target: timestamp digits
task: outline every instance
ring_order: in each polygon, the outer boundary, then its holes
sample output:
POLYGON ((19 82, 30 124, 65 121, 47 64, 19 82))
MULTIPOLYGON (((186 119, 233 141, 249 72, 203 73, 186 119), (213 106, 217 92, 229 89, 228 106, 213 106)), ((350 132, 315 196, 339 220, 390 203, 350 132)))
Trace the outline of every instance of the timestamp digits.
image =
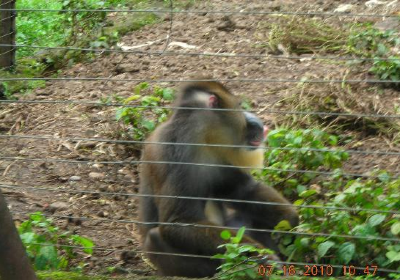
POLYGON ((343 265, 341 270, 338 266, 335 274, 335 268, 331 265, 313 265, 308 265, 297 266, 293 265, 282 265, 278 267, 273 266, 275 265, 259 265, 258 270, 258 275, 267 277, 272 275, 293 276, 321 276, 321 277, 341 274, 343 276, 366 275, 373 276, 377 274, 378 270, 378 265, 367 265, 363 268, 356 267, 352 265, 343 265), (276 267, 279 270, 275 271, 276 267))
MULTIPOLYGON (((298 274, 304 276, 332 276, 334 273, 334 268, 330 265, 304 265, 302 270, 297 271, 295 266, 293 265, 283 265, 280 267, 281 273, 282 271, 283 276, 294 276, 298 274)), ((269 276, 273 274, 274 272, 274 266, 272 265, 260 265, 258 268, 258 274, 261 276, 269 276)))

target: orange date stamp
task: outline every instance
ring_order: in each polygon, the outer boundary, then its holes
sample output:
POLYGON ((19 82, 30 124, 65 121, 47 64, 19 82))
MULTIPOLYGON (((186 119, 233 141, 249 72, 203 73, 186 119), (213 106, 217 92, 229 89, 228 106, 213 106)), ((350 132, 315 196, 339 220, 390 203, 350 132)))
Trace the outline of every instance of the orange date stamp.
POLYGON ((374 276, 378 271, 378 265, 367 265, 362 268, 351 265, 344 265, 340 268, 339 266, 333 266, 328 264, 326 265, 286 265, 277 266, 271 265, 259 265, 258 270, 258 275, 267 277, 272 275, 293 276, 309 276, 313 277, 318 276, 322 277, 327 276, 346 276, 365 275, 369 275, 374 276))

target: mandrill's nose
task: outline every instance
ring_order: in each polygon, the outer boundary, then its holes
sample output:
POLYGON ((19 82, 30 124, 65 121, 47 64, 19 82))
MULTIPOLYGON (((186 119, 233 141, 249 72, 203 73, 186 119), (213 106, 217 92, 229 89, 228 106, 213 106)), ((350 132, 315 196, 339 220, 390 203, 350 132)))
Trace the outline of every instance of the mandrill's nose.
POLYGON ((257 116, 248 112, 244 113, 246 119, 247 125, 247 138, 250 145, 255 146, 260 146, 263 141, 265 138, 268 131, 268 129, 257 116))
POLYGON ((245 118, 246 116, 247 125, 253 129, 264 131, 264 125, 260 119, 256 116, 253 114, 248 112, 244 112, 245 118))

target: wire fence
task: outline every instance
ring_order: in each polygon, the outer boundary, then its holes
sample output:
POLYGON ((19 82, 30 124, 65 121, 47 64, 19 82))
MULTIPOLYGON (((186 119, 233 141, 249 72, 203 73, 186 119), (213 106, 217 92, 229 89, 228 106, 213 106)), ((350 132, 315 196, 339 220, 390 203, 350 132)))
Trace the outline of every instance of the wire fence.
MULTIPOLYGON (((163 106, 149 106, 118 103, 96 102, 89 101, 67 100, 0 100, 0 104, 2 103, 13 104, 53 104, 76 105, 111 107, 124 107, 129 108, 152 109, 184 110, 203 111, 226 112, 259 112, 256 110, 230 109, 212 108, 191 107, 163 106)), ((400 119, 400 115, 378 114, 347 113, 330 112, 310 111, 297 111, 279 110, 263 109, 261 113, 270 114, 301 115, 330 116, 344 117, 365 118, 377 118, 400 119)), ((192 80, 195 81, 205 81, 203 80, 192 80)), ((186 81, 181 82, 188 82, 188 80, 184 80, 186 81)))
POLYGON ((57 13, 62 12, 70 12, 74 13, 89 12, 94 13, 98 12, 105 13, 103 12, 110 13, 164 13, 185 14, 213 14, 244 15, 283 15, 306 16, 318 16, 353 17, 371 17, 375 18, 380 17, 391 18, 395 18, 398 16, 394 14, 373 14, 351 13, 341 13, 337 12, 333 13, 327 12, 303 12, 295 11, 297 12, 287 11, 256 11, 234 10, 193 10, 195 9, 187 10, 181 10, 161 9, 1 9, 0 7, 0 11, 32 12, 53 12, 57 13))
MULTIPOLYGON (((70 216, 65 216, 56 214, 52 217, 59 218, 75 220, 98 221, 106 222, 110 223, 112 222, 116 223, 133 224, 149 226, 162 226, 185 227, 201 228, 210 229, 217 229, 222 230, 226 229, 233 230, 237 230, 241 227, 224 226, 216 225, 207 225, 195 223, 164 222, 144 222, 136 220, 129 220, 101 218, 84 217, 70 216)), ((355 239, 374 240, 381 241, 385 241, 400 242, 399 238, 388 238, 376 236, 347 235, 341 234, 316 233, 302 232, 288 231, 276 230, 253 228, 246 228, 246 231, 252 232, 267 233, 275 233, 289 235, 294 235, 314 237, 327 237, 332 238, 355 239)))
POLYGON ((325 79, 275 79, 253 78, 222 79, 152 79, 150 80, 146 78, 137 79, 135 78, 125 78, 127 79, 119 78, 93 77, 43 77, 39 78, 0 78, 0 81, 95 81, 122 82, 135 82, 142 83, 140 82, 157 83, 177 83, 200 82, 223 82, 228 83, 232 82, 255 83, 294 83, 298 84, 301 83, 306 84, 310 83, 321 84, 333 84, 331 83, 348 84, 362 83, 369 84, 396 84, 400 82, 400 80, 388 80, 366 79, 331 79, 333 80, 325 79))
POLYGON ((195 200, 212 201, 218 202, 237 203, 241 203, 259 205, 283 206, 287 206, 295 208, 325 209, 337 211, 360 212, 384 213, 391 214, 400 214, 400 211, 388 210, 365 208, 343 207, 332 206, 322 205, 301 205, 281 203, 273 202, 257 201, 249 200, 227 199, 207 197, 178 196, 163 195, 145 194, 134 193, 114 192, 105 192, 82 190, 77 190, 54 188, 45 188, 41 187, 31 186, 9 185, 0 183, 1 187, 12 189, 31 189, 40 191, 63 192, 74 194, 88 194, 109 196, 113 196, 144 197, 158 198, 177 199, 195 200))
MULTIPOLYGON (((0 135, 0 138, 23 139, 43 140, 60 141, 64 141, 77 142, 81 141, 94 142, 102 142, 118 144, 130 144, 151 145, 182 146, 205 147, 232 148, 240 148, 245 149, 252 148, 252 146, 242 145, 234 145, 212 144, 193 143, 163 142, 144 141, 132 140, 121 140, 115 139, 95 138, 73 137, 58 137, 42 135, 0 135)), ((376 155, 385 155, 400 156, 400 152, 390 151, 366 150, 338 149, 340 148, 332 149, 326 148, 322 149, 314 148, 276 147, 265 146, 263 147, 259 147, 259 149, 268 150, 281 150, 285 151, 308 152, 319 152, 323 153, 327 152, 332 153, 346 153, 353 154, 376 155)))
POLYGON ((206 57, 233 58, 233 59, 244 58, 266 59, 289 60, 297 60, 301 61, 308 60, 331 60, 354 61, 375 61, 379 60, 386 61, 395 61, 399 59, 390 57, 373 57, 375 58, 364 57, 328 56, 317 55, 303 56, 284 55, 262 54, 219 53, 205 52, 183 52, 167 51, 164 46, 164 50, 160 51, 125 50, 117 46, 111 49, 105 48, 98 49, 96 48, 88 48, 68 46, 51 47, 49 46, 40 46, 20 44, 0 44, 0 47, 30 48, 34 49, 51 50, 79 51, 82 52, 107 53, 131 54, 134 55, 161 56, 183 56, 206 57))
MULTIPOLYGON (((350 173, 330 171, 303 170, 301 169, 286 169, 270 167, 264 167, 244 166, 221 164, 190 162, 161 161, 138 160, 116 161, 79 160, 73 160, 53 158, 38 158, 18 157, 14 157, 0 156, 0 160, 9 161, 43 162, 52 162, 70 164, 93 164, 116 165, 157 164, 155 165, 181 165, 202 167, 219 168, 235 169, 252 170, 265 170, 289 173, 311 174, 325 176, 341 175, 346 177, 365 178, 379 178, 381 175, 370 175, 358 173, 350 173)), ((392 175, 391 178, 395 179, 399 178, 399 175, 392 175)))
MULTIPOLYGON (((85 12, 96 13, 162 13, 169 14, 168 31, 161 50, 153 51, 131 50, 116 46, 112 48, 90 48, 70 46, 59 46, 55 47, 21 44, 0 44, 0 47, 12 48, 0 54, 1 56, 22 48, 87 52, 100 54, 113 53, 125 55, 120 62, 128 55, 147 56, 181 56, 202 58, 206 57, 228 59, 251 59, 298 60, 311 60, 367 61, 372 62, 379 60, 386 61, 398 61, 393 57, 363 57, 332 55, 314 55, 307 56, 225 52, 177 52, 168 50, 172 37, 175 15, 182 14, 257 16, 285 15, 292 16, 360 18, 395 18, 399 15, 387 14, 372 14, 328 12, 311 12, 232 10, 181 10, 175 9, 173 1, 169 0, 169 9, 5 9, 1 7, 14 1, 7 2, 0 5, 0 12, 4 11, 20 13, 40 13, 44 12, 59 13, 81 13, 85 12)), ((400 215, 400 211, 396 209, 374 209, 359 207, 342 207, 326 205, 298 205, 282 203, 206 197, 156 195, 122 192, 109 192, 85 190, 76 190, 69 186, 65 188, 53 188, 0 182, 0 188, 21 191, 64 193, 77 195, 122 196, 138 198, 147 197, 162 199, 172 199, 211 201, 226 203, 241 203, 257 205, 283 206, 298 208, 319 209, 329 211, 344 211, 350 213, 362 212, 400 215)), ((100 81, 121 83, 130 82, 167 83, 181 83, 205 81, 216 81, 228 83, 238 82, 243 83, 271 83, 362 84, 379 84, 386 85, 399 84, 400 80, 362 79, 274 79, 262 78, 180 79, 116 78, 110 77, 0 77, 0 82, 37 81, 62 82, 79 82, 100 81)), ((89 165, 93 164, 118 165, 156 164, 161 165, 186 165, 213 168, 226 168, 257 169, 296 174, 312 174, 318 176, 326 176, 339 175, 336 171, 285 169, 269 167, 258 168, 241 166, 187 162, 130 160, 101 161, 97 160, 25 157, 1 155, 0 161, 25 162, 49 162, 65 164, 89 165)), ((58 137, 46 135, 10 134, 0 134, 0 139, 9 140, 60 141, 78 142, 80 141, 99 142, 127 145, 132 144, 149 145, 233 148, 248 148, 252 146, 240 145, 142 141, 79 137, 58 137)), ((191 110, 232 111, 240 112, 245 110, 199 108, 172 106, 146 106, 117 103, 106 103, 77 100, 0 100, 0 106, 39 105, 51 106, 66 105, 106 107, 110 106, 147 109, 191 110)), ((225 229, 237 230, 239 227, 215 226, 192 223, 144 222, 138 220, 41 213, 44 216, 59 219, 69 219, 85 221, 142 225, 225 229)), ((316 232, 289 231, 253 228, 246 228, 246 231, 298 236, 336 238, 351 240, 367 240, 399 243, 400 239, 382 236, 339 234, 316 232)), ((272 114, 329 117, 348 117, 360 119, 400 119, 399 114, 379 114, 311 111, 275 110, 267 109, 262 111, 263 114, 272 114)), ((367 150, 332 148, 300 148, 288 147, 274 148, 266 146, 261 148, 267 150, 282 150, 298 152, 309 152, 332 153, 343 152, 352 154, 400 157, 400 151, 367 150)), ((133 250, 137 253, 155 254, 173 256, 201 258, 210 258, 210 256, 191 254, 183 254, 133 250)), ((353 178, 379 178, 377 174, 362 174, 341 172, 340 175, 353 178)), ((315 263, 285 262, 278 261, 274 263, 300 266, 309 265, 327 265, 315 263)), ((94 247, 94 250, 115 252, 127 250, 108 248, 94 247)), ((379 268, 380 273, 400 273, 398 270, 379 268)), ((5 22, 17 15, 1 18, 0 22, 5 22)), ((0 35, 0 39, 12 35, 15 31, 0 35)), ((62 245, 77 249, 86 249, 86 247, 67 245, 62 245)), ((25 211, 13 211, 14 214, 27 215, 25 211)), ((367 268, 355 266, 355 270, 364 270, 367 268)), ((43 246, 54 246, 54 244, 33 244, 43 246)), ((399 174, 395 174, 390 177, 394 179, 399 178, 399 174)), ((332 267, 343 268, 342 265, 331 265, 332 267)), ((247 259, 249 262, 258 260, 247 259)))

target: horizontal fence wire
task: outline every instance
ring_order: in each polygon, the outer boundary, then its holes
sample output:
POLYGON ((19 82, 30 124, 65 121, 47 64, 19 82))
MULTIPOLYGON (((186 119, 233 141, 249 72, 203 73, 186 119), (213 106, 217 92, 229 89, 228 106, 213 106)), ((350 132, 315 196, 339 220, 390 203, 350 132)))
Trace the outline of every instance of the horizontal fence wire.
POLYGON ((399 16, 392 14, 371 14, 353 13, 331 12, 303 12, 295 11, 297 12, 287 11, 265 11, 227 10, 178 10, 176 9, 171 11, 170 9, 111 9, 107 8, 103 9, 36 9, 32 8, 14 9, 8 9, 0 8, 0 11, 32 12, 69 12, 76 13, 85 12, 83 13, 89 12, 94 13, 98 12, 102 13, 106 12, 107 13, 164 13, 185 14, 217 14, 240 15, 272 15, 281 16, 285 15, 302 16, 319 16, 352 17, 358 17, 377 18, 381 17, 390 18, 395 18, 399 16))
MULTIPOLYGON (((194 107, 165 106, 151 106, 137 105, 118 103, 112 103, 98 102, 88 101, 66 100, 0 100, 0 104, 51 104, 74 105, 99 106, 100 107, 122 107, 144 109, 156 109, 183 110, 206 111, 236 112, 258 112, 258 110, 230 109, 216 108, 194 107)), ((389 118, 400 119, 400 115, 378 114, 349 113, 330 112, 314 111, 298 111, 276 110, 267 109, 262 111, 263 113, 272 114, 306 115, 331 116, 345 117, 368 118, 389 118)))
MULTIPOLYGON (((106 218, 81 217, 77 216, 59 215, 49 215, 49 217, 53 217, 63 219, 73 219, 91 221, 99 221, 111 223, 111 222, 129 224, 135 224, 145 226, 164 226, 187 227, 201 228, 212 229, 218 229, 223 230, 227 229, 232 230, 238 230, 242 227, 237 227, 214 225, 209 225, 192 223, 170 222, 146 222, 135 220, 112 219, 106 218)), ((300 232, 292 231, 274 230, 268 229, 250 228, 246 228, 246 231, 256 232, 263 233, 271 233, 292 235, 299 236, 319 237, 340 238, 346 239, 369 240, 385 241, 396 242, 400 242, 400 238, 393 238, 377 236, 368 236, 352 235, 338 234, 318 233, 300 232)), ((40 215, 45 216, 42 212, 40 215)))
POLYGON ((270 202, 249 200, 230 199, 206 197, 179 196, 148 194, 133 193, 113 192, 107 192, 84 190, 76 190, 55 188, 51 188, 28 186, 15 185, 5 184, 0 182, 0 188, 15 189, 27 189, 39 191, 45 191, 65 193, 76 194, 89 194, 94 195, 113 196, 140 197, 156 198, 165 199, 175 199, 194 200, 209 201, 231 203, 240 203, 256 205, 277 206, 286 206, 296 208, 319 209, 325 209, 335 211, 360 212, 382 213, 395 215, 400 214, 400 211, 390 210, 373 209, 365 208, 327 206, 325 205, 298 205, 287 203, 270 202))
POLYGON ((35 81, 39 80, 46 81, 96 81, 119 82, 137 82, 160 83, 175 83, 198 82, 237 82, 260 83, 303 83, 305 84, 310 83, 323 84, 336 83, 340 83, 344 84, 347 83, 351 84, 355 83, 380 84, 395 84, 400 83, 400 80, 390 80, 368 79, 335 79, 331 80, 321 79, 276 79, 254 78, 248 78, 226 79, 223 78, 219 79, 163 79, 129 78, 122 78, 114 79, 116 78, 98 77, 48 77, 16 78, 0 77, 0 81, 35 81))
POLYGON ((115 53, 157 56, 199 56, 212 57, 235 58, 256 58, 294 60, 332 60, 355 61, 396 61, 400 58, 388 57, 375 57, 373 58, 337 56, 322 56, 318 55, 306 56, 279 55, 265 54, 251 54, 223 53, 201 52, 177 52, 162 50, 164 51, 147 51, 135 50, 111 49, 103 48, 105 49, 85 48, 69 46, 50 47, 48 46, 38 46, 22 44, 0 44, 0 47, 32 48, 35 49, 58 50, 90 52, 107 53, 115 53))
MULTIPOLYGON (((254 146, 240 145, 207 144, 197 143, 162 142, 145 141, 131 140, 118 140, 112 139, 94 138, 72 137, 59 137, 40 135, 14 135, 0 134, 0 138, 23 139, 41 140, 60 141, 81 142, 79 141, 90 142, 103 142, 117 144, 129 144, 150 145, 183 146, 206 147, 233 148, 254 148, 254 146)), ((303 148, 285 147, 271 147, 267 146, 263 147, 261 146, 257 149, 270 150, 282 150, 286 151, 307 152, 317 152, 346 153, 353 154, 376 155, 383 155, 400 156, 400 152, 388 151, 381 151, 373 150, 375 151, 363 150, 335 149, 321 148, 311 148, 307 147, 303 148)))
MULTIPOLYGON (((372 175, 353 173, 349 173, 322 171, 309 170, 295 169, 285 169, 269 167, 258 167, 240 166, 232 165, 214 164, 206 163, 186 162, 164 161, 131 160, 125 161, 108 161, 86 160, 71 160, 55 158, 32 158, 22 157, 0 156, 0 160, 11 161, 39 162, 53 162, 69 164, 94 164, 117 165, 144 164, 162 164, 179 165, 196 166, 203 167, 226 168, 234 168, 250 170, 265 170, 281 172, 293 173, 312 174, 324 176, 339 175, 352 177, 369 178, 379 178, 379 175, 372 175)), ((399 174, 389 176, 394 179, 399 178, 399 174)))

